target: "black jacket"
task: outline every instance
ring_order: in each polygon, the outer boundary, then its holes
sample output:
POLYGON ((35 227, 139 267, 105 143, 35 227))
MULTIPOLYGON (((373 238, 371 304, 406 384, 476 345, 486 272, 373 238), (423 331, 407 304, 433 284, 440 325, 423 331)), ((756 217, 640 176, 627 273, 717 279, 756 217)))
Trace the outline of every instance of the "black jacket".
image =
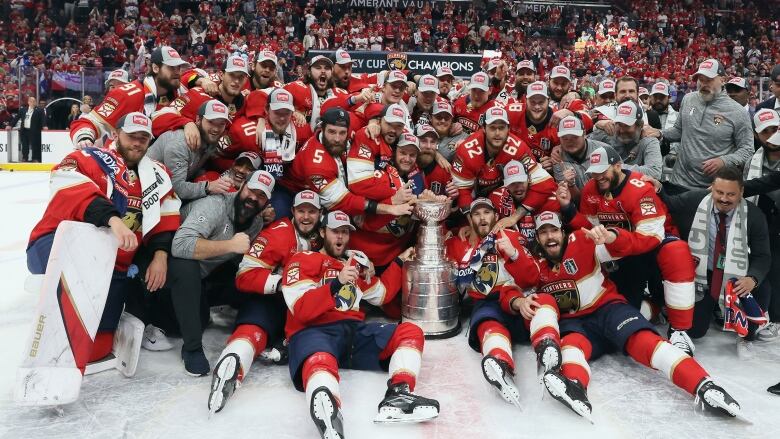
MULTIPOLYGON (((747 226, 749 255, 748 259, 749 265, 746 275, 755 277, 759 284, 763 281, 769 271, 771 264, 771 256, 766 219, 760 209, 752 203, 748 202, 748 222, 747 226)), ((659 195, 667 206, 670 214, 680 231, 680 237, 687 241, 697 209, 703 198, 711 192, 706 190, 698 190, 690 191, 677 195, 669 195, 662 189, 659 195)))
MULTIPOLYGON (((30 124, 29 132, 31 136, 36 136, 40 139, 40 134, 46 123, 45 118, 45 112, 36 106, 33 110, 33 113, 30 124)), ((29 107, 22 107, 19 111, 17 115, 13 120, 11 126, 15 126, 18 121, 21 121, 20 126, 20 130, 24 130, 24 121, 29 107)))
POLYGON ((770 97, 772 98, 767 99, 756 106, 756 112, 761 109, 773 109, 775 108, 776 98, 774 97, 770 97))

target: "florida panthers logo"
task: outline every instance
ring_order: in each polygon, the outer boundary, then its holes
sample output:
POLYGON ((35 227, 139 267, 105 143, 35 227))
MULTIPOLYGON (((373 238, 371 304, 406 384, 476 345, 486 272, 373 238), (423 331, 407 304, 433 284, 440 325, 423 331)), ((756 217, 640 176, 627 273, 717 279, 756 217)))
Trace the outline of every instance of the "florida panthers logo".
POLYGON ((473 288, 482 294, 488 296, 493 289, 497 282, 498 276, 498 269, 497 254, 487 254, 483 257, 481 266, 475 276, 473 283, 473 288))
MULTIPOLYGON (((353 308, 358 299, 357 289, 355 285, 351 283, 342 286, 334 297, 335 301, 335 308, 340 311, 347 311, 353 308)), ((339 270, 333 269, 327 269, 323 279, 323 285, 338 277, 339 270)))
POLYGON ((580 306, 580 298, 576 283, 571 280, 560 280, 542 286, 541 292, 553 295, 561 313, 573 313, 579 310, 580 306))

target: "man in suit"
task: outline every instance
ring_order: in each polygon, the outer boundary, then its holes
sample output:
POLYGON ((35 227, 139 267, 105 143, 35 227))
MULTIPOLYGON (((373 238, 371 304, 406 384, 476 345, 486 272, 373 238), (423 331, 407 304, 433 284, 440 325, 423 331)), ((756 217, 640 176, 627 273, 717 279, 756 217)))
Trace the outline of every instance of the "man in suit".
POLYGON ((19 131, 22 150, 21 162, 26 162, 30 161, 40 163, 41 161, 41 133, 45 123, 45 117, 44 110, 38 107, 36 101, 36 97, 28 97, 27 106, 20 109, 18 114, 14 119, 11 126, 15 126, 18 121, 20 121, 20 127, 19 131), (29 155, 32 148, 32 160, 29 159, 29 155))
POLYGON ((780 64, 777 64, 772 68, 770 76, 770 81, 772 81, 770 89, 773 93, 774 96, 769 98, 757 105, 755 110, 756 112, 762 108, 773 109, 780 112, 780 64))

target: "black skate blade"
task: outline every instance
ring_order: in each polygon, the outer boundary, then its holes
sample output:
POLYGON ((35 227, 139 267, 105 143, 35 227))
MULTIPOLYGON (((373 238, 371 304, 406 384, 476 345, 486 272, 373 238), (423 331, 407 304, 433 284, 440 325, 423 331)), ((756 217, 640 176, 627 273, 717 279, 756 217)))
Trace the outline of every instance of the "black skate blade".
POLYGON ((424 422, 434 419, 439 416, 439 412, 434 406, 418 406, 411 414, 403 413, 400 409, 389 407, 382 407, 374 420, 374 424, 407 424, 424 422))

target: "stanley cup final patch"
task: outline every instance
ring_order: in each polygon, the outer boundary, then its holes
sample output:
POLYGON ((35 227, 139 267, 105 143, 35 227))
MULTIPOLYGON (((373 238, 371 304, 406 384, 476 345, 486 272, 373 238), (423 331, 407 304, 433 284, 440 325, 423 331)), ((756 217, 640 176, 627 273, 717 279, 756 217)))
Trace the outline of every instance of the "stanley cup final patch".
POLYGON ((576 262, 571 258, 567 258, 569 259, 565 259, 562 263, 564 270, 570 275, 574 275, 577 273, 578 269, 576 262))

